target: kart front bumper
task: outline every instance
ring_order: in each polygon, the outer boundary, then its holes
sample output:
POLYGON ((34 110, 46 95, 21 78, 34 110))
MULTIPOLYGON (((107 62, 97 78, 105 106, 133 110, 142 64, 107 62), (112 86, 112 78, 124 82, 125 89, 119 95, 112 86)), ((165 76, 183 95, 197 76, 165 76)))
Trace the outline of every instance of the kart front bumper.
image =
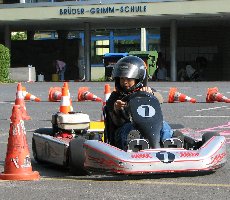
POLYGON ((90 170, 97 171, 104 171, 113 173, 130 174, 164 173, 185 172, 214 170, 223 166, 226 162, 227 155, 226 148, 226 142, 225 137, 221 136, 213 137, 208 141, 204 144, 197 150, 188 150, 181 148, 168 148, 150 149, 142 150, 138 152, 126 152, 108 144, 98 141, 94 140, 90 140, 86 141, 84 145, 86 155, 85 165, 84 163, 85 168, 90 170))

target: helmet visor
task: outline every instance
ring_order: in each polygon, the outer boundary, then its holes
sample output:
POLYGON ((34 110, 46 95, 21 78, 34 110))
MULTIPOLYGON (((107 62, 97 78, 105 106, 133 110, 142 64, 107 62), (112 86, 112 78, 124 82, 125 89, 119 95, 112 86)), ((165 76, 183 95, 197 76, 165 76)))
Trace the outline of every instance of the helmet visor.
POLYGON ((139 79, 140 75, 139 72, 139 68, 135 65, 128 63, 120 63, 119 65, 115 65, 112 73, 113 78, 122 77, 130 78, 139 79))

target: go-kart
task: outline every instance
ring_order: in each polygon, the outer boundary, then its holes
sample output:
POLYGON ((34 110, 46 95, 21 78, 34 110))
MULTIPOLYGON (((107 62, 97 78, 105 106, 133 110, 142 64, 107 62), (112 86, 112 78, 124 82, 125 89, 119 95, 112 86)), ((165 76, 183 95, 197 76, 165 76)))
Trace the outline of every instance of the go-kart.
POLYGON ((68 167, 73 174, 78 175, 84 174, 90 171, 99 171, 120 174, 137 174, 160 173, 203 171, 213 171, 219 168, 225 164, 227 160, 226 145, 225 137, 213 132, 207 132, 200 136, 193 137, 188 133, 184 134, 179 131, 174 132, 173 137, 164 141, 160 141, 160 132, 163 121, 163 117, 159 101, 152 95, 148 93, 140 91, 127 96, 123 101, 127 101, 127 107, 124 111, 124 115, 130 118, 136 130, 129 133, 129 140, 126 152, 114 146, 112 139, 113 133, 109 131, 109 114, 105 106, 105 131, 92 129, 89 128, 90 121, 88 115, 81 113, 72 113, 66 114, 58 113, 52 116, 52 120, 53 128, 45 129, 39 129, 33 134, 32 145, 34 158, 38 161, 45 161, 68 167))

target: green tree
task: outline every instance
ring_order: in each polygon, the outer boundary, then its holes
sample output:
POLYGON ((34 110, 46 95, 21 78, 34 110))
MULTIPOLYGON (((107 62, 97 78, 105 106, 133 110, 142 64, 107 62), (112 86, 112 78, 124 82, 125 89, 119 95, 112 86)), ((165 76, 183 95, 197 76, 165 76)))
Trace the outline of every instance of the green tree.
POLYGON ((11 35, 11 40, 26 40, 27 39, 27 35, 26 32, 12 32, 11 35))
POLYGON ((9 80, 9 76, 10 60, 10 52, 8 48, 1 44, 0 45, 0 82, 7 82, 11 81, 9 80))

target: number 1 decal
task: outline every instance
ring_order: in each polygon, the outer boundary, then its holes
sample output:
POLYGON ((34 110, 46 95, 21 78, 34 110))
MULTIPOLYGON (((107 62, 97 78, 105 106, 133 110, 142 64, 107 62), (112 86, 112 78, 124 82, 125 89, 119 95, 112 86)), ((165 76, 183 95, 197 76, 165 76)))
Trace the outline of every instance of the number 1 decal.
POLYGON ((175 159, 175 155, 173 153, 164 151, 160 151, 162 152, 158 152, 156 155, 156 156, 161 162, 166 163, 170 163, 174 161, 175 159))
POLYGON ((149 116, 149 106, 144 105, 144 106, 141 107, 144 109, 145 109, 145 116, 149 116))
POLYGON ((156 112, 154 108, 152 106, 148 105, 142 105, 137 108, 137 113, 142 117, 152 117, 154 116, 156 112))

